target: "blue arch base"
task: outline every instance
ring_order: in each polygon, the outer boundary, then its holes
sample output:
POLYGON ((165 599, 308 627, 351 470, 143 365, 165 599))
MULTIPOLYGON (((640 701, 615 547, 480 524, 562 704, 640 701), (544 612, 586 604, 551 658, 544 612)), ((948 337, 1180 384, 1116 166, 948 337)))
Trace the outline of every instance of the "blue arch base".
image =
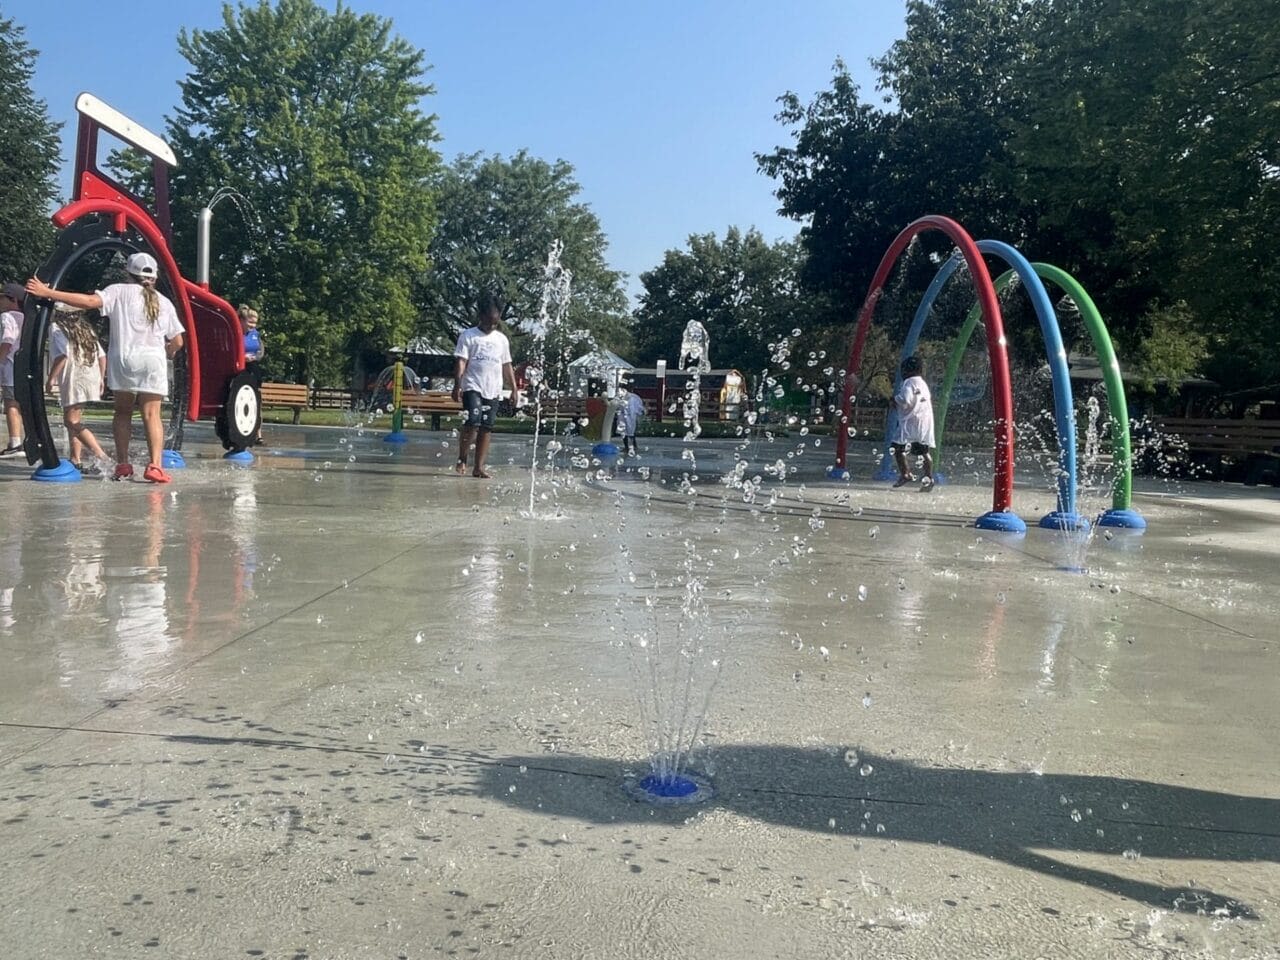
POLYGON ((1041 528, 1049 530, 1077 532, 1087 530, 1090 525, 1090 520, 1077 512, 1071 512, 1055 510, 1042 517, 1037 525, 1041 528))
POLYGON ((408 435, 403 431, 392 431, 383 437, 383 442, 394 444, 404 444, 408 443, 408 435))
POLYGON ((1136 510, 1112 508, 1104 512, 1097 522, 1100 527, 1107 527, 1141 531, 1146 530, 1147 522, 1136 510))
POLYGON ((1007 511, 991 511, 975 519, 975 527, 982 530, 1006 533, 1017 533, 1022 534, 1026 532, 1026 523, 1014 513, 1007 511))
POLYGON ((223 459, 237 464, 247 465, 254 462, 255 458, 251 451, 247 449, 236 451, 230 451, 224 454, 223 459))
POLYGON ((592 456, 603 461, 616 460, 619 455, 619 449, 615 444, 607 442, 601 442, 595 444, 592 448, 592 456))
POLYGON ((880 462, 874 477, 876 481, 886 482, 897 479, 897 468, 891 453, 886 451, 881 457, 880 462))
POLYGON ((32 479, 39 482, 62 483, 76 483, 81 481, 82 477, 80 472, 73 464, 66 460, 59 460, 58 466, 51 468, 42 466, 33 472, 32 479))
POLYGON ((840 481, 847 481, 850 477, 850 473, 846 468, 835 465, 831 465, 826 468, 826 475, 828 479, 840 481))
POLYGON ((166 449, 162 451, 162 467, 166 469, 184 469, 187 465, 184 457, 179 451, 172 449, 166 449))

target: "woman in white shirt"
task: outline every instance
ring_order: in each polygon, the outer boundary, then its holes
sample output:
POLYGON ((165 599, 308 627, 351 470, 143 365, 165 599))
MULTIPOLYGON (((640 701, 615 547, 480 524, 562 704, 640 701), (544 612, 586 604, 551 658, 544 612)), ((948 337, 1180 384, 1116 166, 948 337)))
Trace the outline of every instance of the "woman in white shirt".
POLYGON ((110 327, 107 372, 108 386, 114 394, 113 428, 117 461, 113 480, 132 478, 134 470, 129 460, 129 443, 134 405, 139 406, 146 433, 149 459, 143 478, 149 482, 166 483, 171 479, 161 466, 163 436, 160 404, 168 392, 168 362, 183 346, 183 331, 172 302, 155 290, 159 270, 155 259, 147 253, 132 253, 125 266, 131 282, 110 285, 94 293, 86 294, 55 290, 34 277, 27 284, 28 294, 83 309, 98 309, 109 319, 110 327))
POLYGON ((82 462, 83 447, 87 447, 94 458, 105 462, 107 457, 94 435, 81 420, 83 404, 101 399, 106 365, 106 356, 93 328, 82 312, 60 303, 56 323, 51 330, 50 353, 52 364, 48 377, 47 390, 51 393, 57 387, 69 442, 70 461, 83 474, 98 475, 100 470, 96 463, 87 465, 82 462))

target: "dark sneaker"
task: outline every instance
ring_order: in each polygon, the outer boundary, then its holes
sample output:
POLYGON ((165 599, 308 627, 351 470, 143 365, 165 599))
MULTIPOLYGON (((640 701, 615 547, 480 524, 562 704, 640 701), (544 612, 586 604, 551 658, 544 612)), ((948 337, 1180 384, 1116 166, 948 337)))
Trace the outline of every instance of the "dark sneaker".
POLYGON ((99 465, 95 462, 74 464, 82 476, 92 478, 98 478, 102 476, 102 471, 99 465))
POLYGON ((901 477, 892 484, 893 488, 898 488, 914 482, 914 477, 908 474, 907 476, 901 477))
POLYGON ((20 455, 24 452, 22 443, 18 442, 17 444, 10 444, 0 451, 0 457, 12 457, 20 455))

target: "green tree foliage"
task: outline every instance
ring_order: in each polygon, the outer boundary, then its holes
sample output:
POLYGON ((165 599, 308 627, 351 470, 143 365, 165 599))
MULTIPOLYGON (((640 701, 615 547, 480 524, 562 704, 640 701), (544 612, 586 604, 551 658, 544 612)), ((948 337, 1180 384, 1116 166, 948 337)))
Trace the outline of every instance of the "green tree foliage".
POLYGON ((22 281, 32 274, 48 253, 53 233, 49 217, 56 194, 56 178, 59 162, 59 125, 51 122, 46 104, 34 96, 31 83, 36 53, 25 40, 23 28, 11 19, 0 18, 0 49, 5 50, 5 62, 0 74, 0 114, 4 119, 5 143, 0 152, 0 281, 22 281))
POLYGON ((577 198, 582 190, 569 163, 561 159, 552 164, 521 151, 508 159, 499 156, 463 155, 441 170, 434 183, 440 220, 430 247, 432 268, 422 276, 418 296, 421 312, 419 333, 450 337, 473 322, 476 296, 485 289, 501 294, 508 303, 506 320, 534 318, 538 313, 547 256, 554 239, 562 241, 561 263, 573 273, 572 298, 567 320, 573 328, 588 330, 600 345, 625 353, 631 344, 622 273, 610 269, 605 259, 607 240, 594 212, 577 198))
POLYGON ((799 275, 803 259, 798 244, 789 242, 768 243, 755 228, 745 233, 731 226, 722 241, 713 234, 689 236, 685 250, 667 250, 660 265, 640 275, 643 287, 635 325, 636 361, 644 366, 665 358, 673 365, 678 363, 683 330, 690 320, 698 320, 710 335, 712 365, 752 374, 770 366, 767 344, 797 328, 808 328, 812 309, 800 286, 799 275))
POLYGON ((1039 54, 1026 70, 1027 111, 1013 129, 1012 145, 1022 166, 1018 197, 1038 212, 1036 227, 1080 276, 1104 281, 1105 298, 1122 337, 1151 357, 1161 357, 1157 373, 1178 376, 1198 369, 1199 349, 1171 351, 1161 340, 1174 328, 1202 332, 1211 352, 1205 371, 1233 389, 1280 381, 1280 264, 1274 254, 1274 226, 1280 211, 1280 24, 1272 6, 1239 0, 1057 0, 1034 36, 1039 54), (1173 323, 1161 303, 1182 304, 1173 323))
POLYGON ((269 344, 268 360, 280 374, 338 383, 351 368, 353 357, 404 342, 417 320, 413 283, 424 272, 435 219, 430 182, 439 168, 434 117, 422 113, 419 102, 433 90, 423 82, 424 54, 393 33, 390 20, 356 13, 340 2, 332 13, 312 0, 283 0, 224 8, 221 28, 180 33, 177 44, 192 68, 181 85, 181 104, 167 128, 180 163, 173 186, 175 241, 181 259, 193 263, 196 214, 223 187, 238 191, 249 203, 244 217, 230 203, 218 205, 214 223, 212 287, 233 302, 247 301, 260 307, 269 344))
MULTIPOLYGON (((847 317, 857 310, 881 252, 904 223, 928 211, 953 215, 977 235, 1010 240, 1033 258, 1058 263, 1086 283, 1132 365, 1141 365, 1147 378, 1207 372, 1233 388, 1280 381, 1280 261, 1271 254, 1271 236, 1280 203, 1280 20, 1266 4, 1226 0, 908 0, 907 35, 876 62, 885 102, 876 106, 863 101, 843 65, 838 64, 831 86, 805 105, 794 93, 782 96, 779 120, 789 128, 792 143, 757 157, 762 171, 775 178, 783 212, 804 223, 800 236, 810 260, 803 278, 847 317), (1186 336, 1177 349, 1156 340, 1186 336)), ((911 290, 927 278, 909 277, 911 290)))

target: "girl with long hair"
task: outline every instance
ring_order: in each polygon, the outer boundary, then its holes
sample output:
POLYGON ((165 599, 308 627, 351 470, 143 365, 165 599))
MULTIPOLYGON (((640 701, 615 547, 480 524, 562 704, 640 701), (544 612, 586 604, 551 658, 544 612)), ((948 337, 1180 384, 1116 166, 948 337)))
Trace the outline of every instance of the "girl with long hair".
POLYGON ((113 430, 117 462, 112 480, 132 479, 134 471, 128 455, 133 411, 139 406, 146 434, 149 460, 143 475, 147 482, 166 483, 172 478, 161 467, 164 432, 161 417, 161 402, 168 392, 168 362, 183 346, 183 330, 172 302, 155 289, 159 266, 149 253, 133 253, 126 262, 127 283, 113 284, 89 294, 55 290, 33 276, 25 287, 31 296, 66 304, 81 310, 98 309, 111 322, 106 377, 114 396, 113 430))
POLYGON ((96 463, 86 465, 83 461, 83 448, 87 447, 94 458, 105 462, 108 458, 93 433, 82 422, 81 416, 84 403, 101 400, 106 368, 106 356, 93 328, 83 312, 60 304, 57 310, 57 319, 51 335, 50 354, 52 361, 46 390, 52 393, 56 385, 69 440, 70 461, 82 474, 95 475, 101 472, 96 463))

